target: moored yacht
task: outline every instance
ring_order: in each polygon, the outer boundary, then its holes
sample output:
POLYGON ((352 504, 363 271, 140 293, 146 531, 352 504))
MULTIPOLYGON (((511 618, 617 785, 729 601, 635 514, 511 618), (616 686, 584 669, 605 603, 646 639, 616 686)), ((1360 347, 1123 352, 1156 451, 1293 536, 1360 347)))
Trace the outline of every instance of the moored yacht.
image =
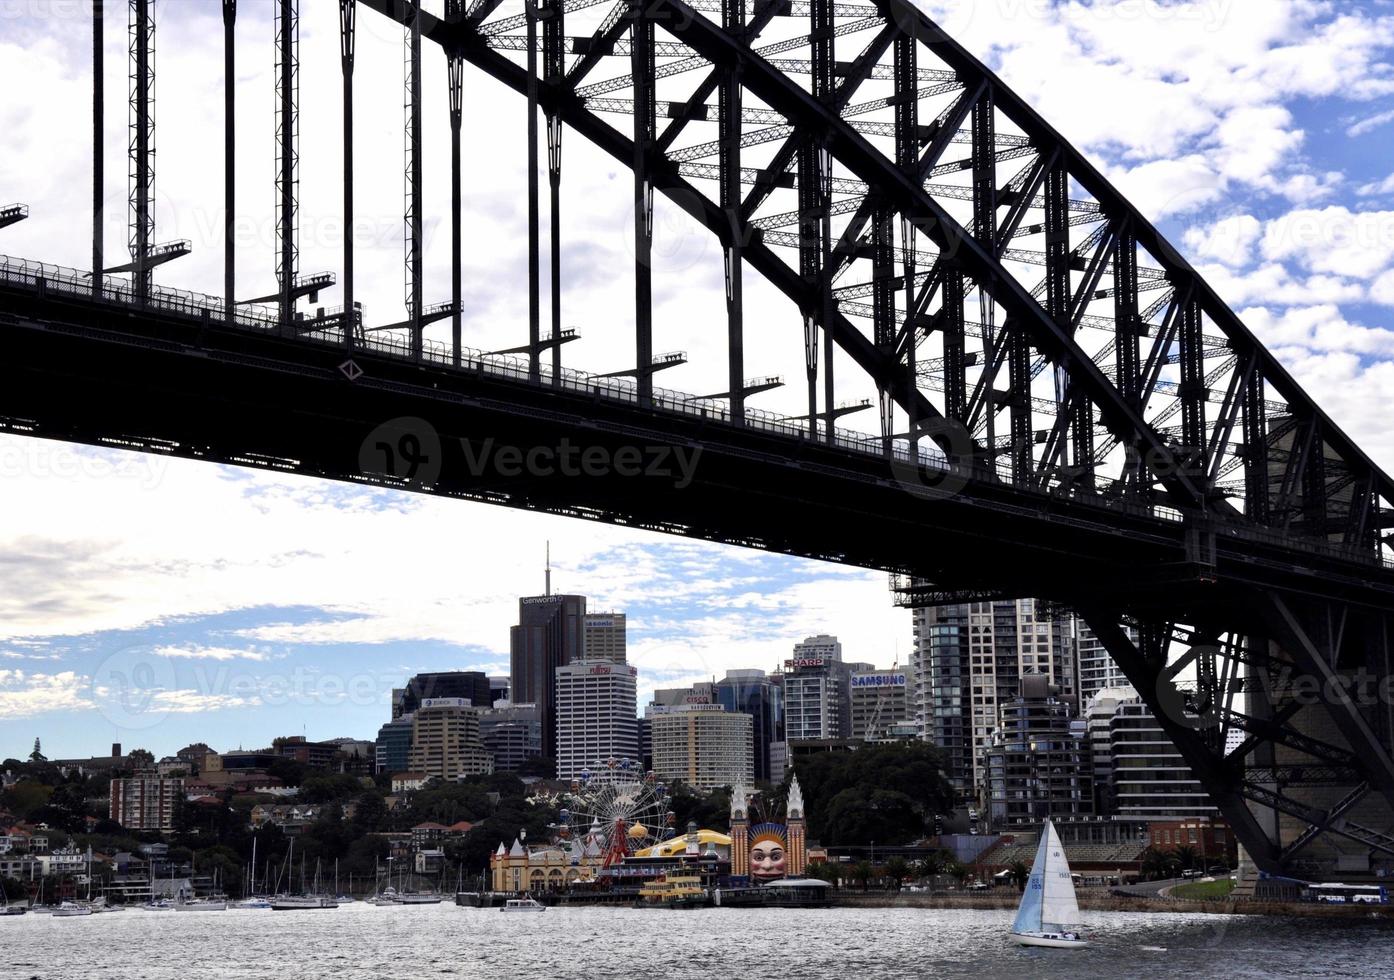
POLYGON ((277 895, 270 900, 270 908, 274 910, 292 910, 338 908, 338 901, 331 896, 310 894, 312 895, 277 895))
POLYGON ((53 917, 66 917, 87 916, 93 914, 93 909, 89 906, 82 904, 73 902, 65 901, 52 911, 53 917))

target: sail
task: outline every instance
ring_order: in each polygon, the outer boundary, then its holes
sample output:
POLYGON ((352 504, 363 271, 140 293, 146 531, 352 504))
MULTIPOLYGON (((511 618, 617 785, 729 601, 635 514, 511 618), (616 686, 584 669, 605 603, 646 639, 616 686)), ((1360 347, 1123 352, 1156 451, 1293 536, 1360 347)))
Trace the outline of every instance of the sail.
POLYGON ((1040 842, 1012 931, 1019 934, 1038 932, 1053 932, 1066 931, 1080 921, 1072 880, 1061 842, 1051 822, 1046 821, 1043 827, 1040 842))
POLYGON ((1047 836, 1043 832, 1041 842, 1034 860, 1029 879, 1026 883, 1017 915, 1012 928, 1012 932, 1022 934, 1041 931, 1044 884, 1046 866, 1047 836))
POLYGON ((1072 878, 1063 848, 1052 822, 1046 821, 1043 831, 1043 852, 1045 859, 1043 897, 1041 912, 1042 926, 1047 931, 1064 931, 1078 924, 1080 919, 1072 878))

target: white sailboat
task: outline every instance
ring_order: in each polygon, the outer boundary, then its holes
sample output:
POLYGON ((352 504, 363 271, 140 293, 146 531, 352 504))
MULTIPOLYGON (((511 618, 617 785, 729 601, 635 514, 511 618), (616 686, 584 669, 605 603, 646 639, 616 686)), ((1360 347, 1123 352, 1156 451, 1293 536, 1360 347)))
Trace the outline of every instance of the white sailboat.
POLYGON ((1062 845, 1053 824, 1047 819, 1042 830, 1040 843, 1011 933, 1012 939, 1020 945, 1056 948, 1082 948, 1089 945, 1077 932, 1080 919, 1072 878, 1062 845))

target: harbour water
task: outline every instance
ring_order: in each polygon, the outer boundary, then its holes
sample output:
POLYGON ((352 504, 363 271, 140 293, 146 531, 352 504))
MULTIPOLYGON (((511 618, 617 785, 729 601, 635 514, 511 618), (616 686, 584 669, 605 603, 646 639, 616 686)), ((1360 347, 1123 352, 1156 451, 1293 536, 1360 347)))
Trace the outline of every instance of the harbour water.
POLYGON ((356 903, 333 910, 293 912, 251 911, 155 913, 132 910, 67 920, 32 914, 0 920, 0 976, 7 980, 243 980, 247 978, 366 980, 433 978, 659 978, 663 980, 786 978, 793 980, 906 980, 910 978, 1025 978, 1184 977, 1188 980, 1293 977, 1388 978, 1394 974, 1394 930, 1387 921, 1342 921, 1213 915, 1084 913, 1091 949, 1066 952, 1016 947, 1006 939, 1009 911, 903 909, 753 910, 642 910, 619 908, 556 908, 528 916, 451 905, 379 908, 356 903))

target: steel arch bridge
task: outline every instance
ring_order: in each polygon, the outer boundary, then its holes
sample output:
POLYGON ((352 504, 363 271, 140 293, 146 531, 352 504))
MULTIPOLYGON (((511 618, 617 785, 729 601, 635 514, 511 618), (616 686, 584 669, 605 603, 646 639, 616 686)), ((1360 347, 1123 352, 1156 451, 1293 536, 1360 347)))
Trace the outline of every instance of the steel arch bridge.
MULTIPOLYGON (((8 431, 403 487, 890 570, 906 605, 992 596, 1037 596, 1078 610, 1141 693, 1262 870, 1312 874, 1394 866, 1394 719, 1391 703, 1391 481, 1320 409, 1160 233, 1028 105, 915 7, 900 0, 544 0, 445 0, 439 17, 403 0, 338 0, 346 144, 352 148, 354 43, 359 7, 402 26, 407 114, 406 321, 370 325, 354 300, 353 243, 345 244, 341 309, 308 313, 299 308, 336 280, 297 269, 298 0, 277 0, 278 292, 239 302, 232 270, 233 128, 227 127, 228 272, 222 298, 156 287, 152 270, 190 250, 187 243, 155 244, 153 201, 153 0, 128 0, 132 63, 130 260, 110 267, 95 235, 91 274, 10 258, 0 270, 0 324, 6 353, 0 407, 8 431), (460 165, 466 66, 517 92, 530 132, 528 333, 507 351, 486 353, 464 346, 460 165), (606 376, 562 368, 561 293, 558 189, 566 128, 612 156, 634 176, 635 329, 633 366, 606 376), (685 360, 654 352, 653 195, 662 194, 710 231, 724 251, 728 389, 698 397, 655 386, 654 375, 685 360), (421 64, 435 46, 448 65, 454 194, 452 300, 428 306, 423 261, 421 64), (748 403, 779 379, 747 378, 745 343, 744 281, 751 273, 776 287, 802 319, 808 411, 782 419, 748 403), (511 447, 551 447, 570 439, 610 455, 702 453, 688 483, 630 478, 619 466, 585 477, 478 466, 479 435, 511 447), (859 406, 835 403, 833 365, 851 364, 878 411, 880 431, 860 435, 837 424, 859 406), (545 125, 551 211, 551 331, 542 329, 539 122, 545 125), (449 319, 449 343, 431 341, 425 327, 449 319)), ((227 77, 233 77, 237 0, 223 0, 227 77)), ((352 223, 354 158, 346 152, 344 221, 352 223)), ((0 226, 28 216, 19 205, 0 210, 0 226)))

